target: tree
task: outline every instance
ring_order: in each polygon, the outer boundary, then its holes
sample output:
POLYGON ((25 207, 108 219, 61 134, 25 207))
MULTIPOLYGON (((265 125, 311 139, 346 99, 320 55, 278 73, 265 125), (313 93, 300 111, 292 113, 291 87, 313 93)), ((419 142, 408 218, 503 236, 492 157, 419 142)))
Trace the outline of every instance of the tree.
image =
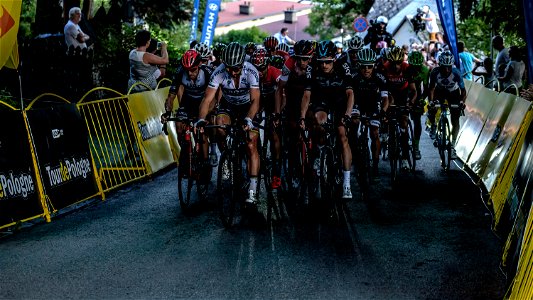
POLYGON ((270 35, 269 33, 262 30, 255 26, 244 30, 231 30, 227 33, 214 38, 214 43, 221 42, 227 44, 231 42, 237 42, 243 45, 249 42, 253 42, 257 44, 261 44, 266 37, 270 35))
POLYGON ((355 18, 360 15, 366 15, 373 4, 374 1, 364 0, 353 0, 349 1, 337 0, 316 0, 309 16, 310 24, 304 31, 312 35, 318 36, 322 39, 330 39, 337 35, 341 28, 346 29, 351 29, 355 18))

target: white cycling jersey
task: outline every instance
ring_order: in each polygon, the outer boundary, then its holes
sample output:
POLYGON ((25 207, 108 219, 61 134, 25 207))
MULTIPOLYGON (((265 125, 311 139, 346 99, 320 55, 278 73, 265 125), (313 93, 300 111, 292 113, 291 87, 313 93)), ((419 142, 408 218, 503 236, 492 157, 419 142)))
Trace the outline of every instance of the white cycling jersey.
POLYGON ((210 78, 209 87, 217 89, 220 85, 223 97, 227 102, 233 105, 240 105, 248 103, 251 101, 250 96, 250 89, 259 88, 259 75, 257 70, 250 62, 244 62, 242 71, 239 79, 238 86, 235 86, 235 83, 231 75, 226 70, 225 63, 217 67, 210 78))

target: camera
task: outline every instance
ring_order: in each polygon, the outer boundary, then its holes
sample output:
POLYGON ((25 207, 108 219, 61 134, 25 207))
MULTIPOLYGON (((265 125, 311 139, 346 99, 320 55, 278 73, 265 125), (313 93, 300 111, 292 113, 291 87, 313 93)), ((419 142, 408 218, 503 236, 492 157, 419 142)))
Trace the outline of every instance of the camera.
POLYGON ((157 50, 161 50, 161 42, 157 42, 157 47, 156 48, 157 50))
POLYGON ((415 33, 417 33, 423 30, 424 30, 425 26, 424 22, 422 19, 424 13, 420 11, 418 11, 416 15, 410 20, 413 26, 415 33))

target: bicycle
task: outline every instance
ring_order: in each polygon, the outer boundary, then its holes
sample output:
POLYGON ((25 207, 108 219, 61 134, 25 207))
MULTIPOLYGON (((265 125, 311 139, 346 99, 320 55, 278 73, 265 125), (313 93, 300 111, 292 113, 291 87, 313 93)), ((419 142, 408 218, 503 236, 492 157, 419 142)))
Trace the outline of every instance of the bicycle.
MULTIPOLYGON (((248 133, 243 129, 242 125, 236 123, 225 125, 206 125, 205 128, 211 128, 222 129, 226 131, 226 136, 225 147, 220 156, 218 168, 217 181, 217 191, 216 196, 219 209, 219 214, 224 227, 229 228, 240 222, 245 214, 244 210, 251 207, 245 205, 246 189, 246 185, 248 177, 248 156, 246 153, 246 149, 248 142, 248 133)), ((254 127, 264 128, 255 122, 254 127)), ((258 183, 258 190, 260 190, 260 184, 258 183)), ((258 173, 258 178, 262 175, 258 173)))
MULTIPOLYGON (((184 119, 180 118, 168 118, 167 121, 181 121, 185 123, 184 133, 179 137, 179 141, 181 148, 178 164, 178 196, 182 210, 186 211, 190 209, 193 195, 192 191, 196 185, 197 198, 200 203, 207 201, 207 196, 210 184, 212 173, 212 169, 204 158, 201 152, 202 150, 203 139, 200 132, 194 133, 193 126, 193 118, 184 119)), ((168 135, 167 126, 168 122, 163 124, 163 132, 168 135)))
POLYGON ((435 134, 434 146, 438 148, 440 158, 441 162, 441 166, 444 171, 449 171, 452 158, 453 145, 452 144, 452 135, 451 120, 450 122, 451 115, 450 108, 457 109, 461 109, 460 115, 464 115, 464 108, 461 108, 459 104, 455 104, 449 105, 445 100, 443 104, 437 103, 434 106, 435 110, 440 108, 440 115, 438 120, 436 129, 435 134))
POLYGON ((404 106, 390 105, 387 112, 388 118, 388 139, 387 143, 388 147, 388 154, 391 170, 391 183, 394 187, 398 182, 399 172, 401 168, 401 163, 403 159, 407 160, 411 172, 415 172, 416 168, 416 162, 413 144, 414 136, 413 126, 411 121, 409 118, 409 106, 404 106), (408 118, 406 134, 406 138, 402 138, 402 130, 399 119, 403 116, 408 118))
POLYGON ((372 171, 371 167, 372 155, 369 145, 369 124, 370 118, 366 116, 352 116, 352 120, 360 120, 355 124, 350 121, 350 132, 354 132, 349 134, 351 142, 352 157, 353 163, 356 168, 357 175, 357 180, 363 195, 367 195, 370 188, 370 182, 372 182, 372 171))

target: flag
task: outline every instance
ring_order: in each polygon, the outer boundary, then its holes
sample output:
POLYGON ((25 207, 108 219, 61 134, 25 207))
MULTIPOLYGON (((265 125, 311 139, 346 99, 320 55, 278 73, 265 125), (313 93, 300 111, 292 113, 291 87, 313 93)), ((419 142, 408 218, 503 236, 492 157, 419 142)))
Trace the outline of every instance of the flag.
POLYGON ((459 62, 460 62, 458 55, 457 42, 456 24, 454 11, 453 4, 453 0, 436 0, 437 4, 440 18, 443 29, 447 37, 448 42, 452 52, 455 58, 455 63, 456 67, 460 68, 459 62))
MULTIPOLYGON (((523 4, 525 21, 526 37, 531 37, 533 33, 533 14, 531 13, 533 10, 533 0, 523 0, 523 4)), ((526 65, 528 69, 528 82, 533 85, 533 43, 529 42, 527 45, 527 60, 526 65)))
POLYGON ((200 0, 194 0, 194 6, 192 15, 191 26, 191 31, 189 41, 190 44, 193 40, 196 40, 198 21, 198 17, 200 0))
POLYGON ((18 52, 17 36, 21 11, 22 0, 0 0, 0 69, 5 66, 10 68, 17 69, 19 61, 18 52))
POLYGON ((204 19, 201 43, 205 43, 209 46, 211 46, 214 35, 214 33, 217 23, 219 9, 221 0, 207 0, 206 7, 204 19))

